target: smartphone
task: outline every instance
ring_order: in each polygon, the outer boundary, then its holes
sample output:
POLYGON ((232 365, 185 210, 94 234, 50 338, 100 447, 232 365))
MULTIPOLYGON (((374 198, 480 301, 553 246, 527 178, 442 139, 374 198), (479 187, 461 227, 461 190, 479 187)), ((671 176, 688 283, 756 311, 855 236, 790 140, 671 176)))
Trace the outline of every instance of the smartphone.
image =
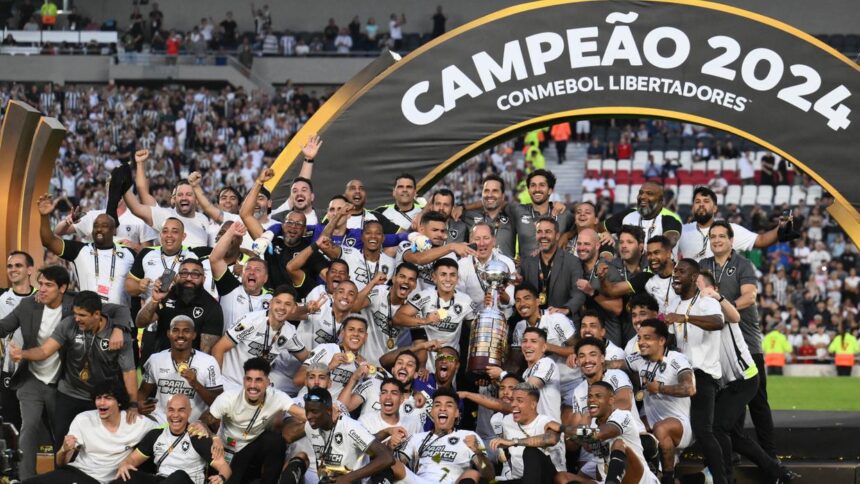
POLYGON ((160 282, 161 292, 167 292, 176 275, 176 271, 170 269, 166 269, 160 278, 160 282))
POLYGON ((787 218, 790 217, 791 217, 791 210, 789 209, 783 211, 782 216, 787 218))
POLYGON ((469 247, 473 250, 477 250, 478 248, 476 243, 469 243, 468 246, 469 247))

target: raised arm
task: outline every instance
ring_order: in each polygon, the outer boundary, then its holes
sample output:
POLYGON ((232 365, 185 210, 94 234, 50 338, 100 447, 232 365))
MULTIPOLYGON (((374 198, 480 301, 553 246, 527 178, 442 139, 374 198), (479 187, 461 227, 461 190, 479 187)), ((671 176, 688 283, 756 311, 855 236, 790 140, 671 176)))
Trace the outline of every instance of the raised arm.
POLYGON ((345 482, 352 482, 364 479, 395 465, 395 460, 390 450, 380 442, 373 440, 365 453, 370 456, 370 462, 364 466, 354 470, 342 476, 338 480, 345 482))
POLYGON ((421 252, 406 252, 403 256, 403 260, 418 265, 423 265, 430 264, 452 252, 456 253, 457 257, 477 256, 477 253, 464 242, 459 242, 431 248, 421 252))
POLYGON ((40 237, 42 245, 52 253, 58 255, 63 254, 64 245, 64 241, 53 232, 50 226, 50 216, 55 207, 52 199, 49 194, 44 194, 39 197, 37 208, 40 214, 40 237))
POLYGON ((313 163, 323 142, 319 136, 315 133, 308 137, 306 144, 302 146, 302 152, 304 159, 299 175, 301 177, 311 179, 313 170, 313 163))
POLYGON ((232 223, 225 233, 214 246, 209 256, 212 274, 215 280, 220 280, 229 268, 225 258, 234 240, 243 238, 246 232, 245 228, 242 224, 236 223, 232 223))
POLYGON ((11 358, 15 361, 19 361, 23 360, 30 361, 42 361, 48 358, 60 350, 61 344, 50 336, 41 346, 34 348, 23 350, 13 343, 8 345, 11 358))
POLYGON ((136 169, 135 174, 135 183, 141 203, 151 206, 157 206, 158 204, 156 199, 151 194, 149 190, 149 181, 146 174, 146 163, 150 157, 150 152, 147 150, 138 150, 135 154, 136 169))
POLYGON ((226 335, 223 335, 218 341, 212 348, 211 354, 215 359, 220 367, 223 368, 224 357, 227 352, 231 350, 235 347, 235 343, 226 335))
POLYGON ((511 411, 511 405, 499 399, 483 395, 479 393, 466 391, 458 391, 458 396, 462 399, 471 401, 482 407, 498 412, 509 414, 511 411))
POLYGON ((646 385, 646 389, 653 394, 662 394, 678 398, 691 397, 695 395, 696 391, 695 377, 694 373, 691 369, 687 369, 678 374, 678 384, 674 385, 665 385, 661 382, 651 382, 646 385))
POLYGON ((254 185, 247 194, 240 207, 239 214, 248 232, 253 239, 257 239, 265 232, 265 228, 260 223, 253 214, 256 204, 257 197, 264 184, 274 177, 274 170, 267 168, 260 172, 254 185))
POLYGON ((199 207, 200 207, 206 216, 210 218, 214 222, 218 224, 223 223, 223 214, 222 210, 212 203, 208 198, 200 185, 200 180, 203 178, 200 172, 195 171, 188 175, 188 181, 191 186, 199 207))

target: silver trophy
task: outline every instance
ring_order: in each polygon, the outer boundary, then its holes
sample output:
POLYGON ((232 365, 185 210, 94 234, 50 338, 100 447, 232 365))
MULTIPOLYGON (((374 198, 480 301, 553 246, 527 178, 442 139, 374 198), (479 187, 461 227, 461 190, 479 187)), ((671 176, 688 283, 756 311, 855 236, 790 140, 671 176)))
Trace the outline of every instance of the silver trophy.
POLYGON ((508 344, 508 327, 505 315, 498 307, 498 288, 506 286, 511 279, 511 274, 506 264, 497 260, 490 260, 483 270, 479 271, 478 276, 483 282, 482 287, 491 292, 492 298, 491 304, 481 310, 471 329, 470 338, 468 364, 468 371, 472 378, 486 378, 486 366, 501 366, 507 354, 508 344))

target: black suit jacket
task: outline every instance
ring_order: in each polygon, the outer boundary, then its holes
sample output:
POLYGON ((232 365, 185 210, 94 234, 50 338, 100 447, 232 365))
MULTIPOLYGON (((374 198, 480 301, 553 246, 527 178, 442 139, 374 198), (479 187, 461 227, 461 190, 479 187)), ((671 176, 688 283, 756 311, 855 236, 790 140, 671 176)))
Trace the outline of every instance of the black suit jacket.
MULTIPOLYGON (((33 295, 22 300, 12 312, 0 320, 0 338, 4 338, 12 334, 20 327, 23 340, 23 349, 30 349, 40 346, 38 342, 38 336, 44 310, 44 304, 37 302, 33 295)), ((133 326, 129 308, 121 305, 106 303, 103 306, 103 314, 108 317, 109 325, 127 330, 133 326)), ((28 362, 22 360, 18 366, 8 386, 12 388, 18 388, 22 382, 32 374, 28 369, 28 362)), ((74 294, 66 293, 63 297, 61 319, 73 315, 73 304, 74 294)))
MULTIPOLYGON (((569 318, 575 322, 579 320, 578 312, 586 300, 585 294, 576 287, 576 280, 583 278, 583 270, 581 261, 571 253, 558 249, 554 257, 547 289, 548 305, 552 307, 567 307, 570 311, 569 318)), ((523 257, 520 269, 524 280, 539 289, 539 280, 540 268, 539 255, 523 257)))

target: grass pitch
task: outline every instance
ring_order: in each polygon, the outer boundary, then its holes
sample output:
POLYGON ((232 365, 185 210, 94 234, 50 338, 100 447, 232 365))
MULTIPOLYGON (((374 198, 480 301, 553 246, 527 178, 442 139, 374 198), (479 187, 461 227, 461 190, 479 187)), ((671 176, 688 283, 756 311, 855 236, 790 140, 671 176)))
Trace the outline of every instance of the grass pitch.
POLYGON ((860 378, 842 377, 785 377, 768 375, 767 380, 767 388, 769 400, 772 410, 817 410, 840 411, 860 411, 860 378))

